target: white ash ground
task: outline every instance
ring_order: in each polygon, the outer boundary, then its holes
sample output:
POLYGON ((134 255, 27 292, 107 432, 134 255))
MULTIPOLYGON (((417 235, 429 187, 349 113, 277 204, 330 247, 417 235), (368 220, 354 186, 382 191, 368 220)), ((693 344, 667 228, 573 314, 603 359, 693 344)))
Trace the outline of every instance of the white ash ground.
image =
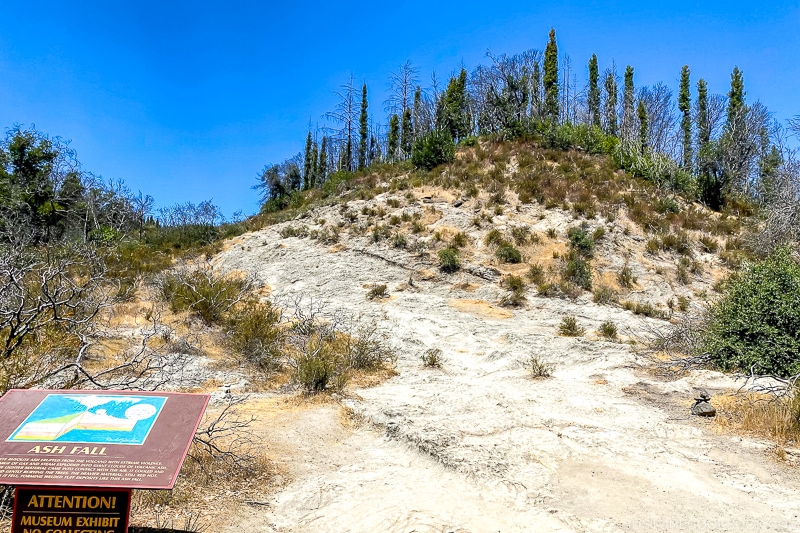
MULTIPOLYGON (((642 335, 651 321, 614 307, 594 304, 589 293, 574 301, 528 295, 527 306, 507 312, 493 307, 504 292, 497 284, 463 272, 424 281, 415 272, 434 269, 433 262, 367 238, 342 235, 342 245, 332 248, 309 239, 281 238, 278 232, 283 225, 245 235, 215 260, 222 269, 250 272, 272 289, 272 299, 287 301, 298 295, 328 302, 329 306, 381 318, 396 342, 398 375, 379 386, 356 391, 360 399, 347 401, 348 406, 372 425, 354 430, 342 428, 337 414, 321 409, 314 421, 292 436, 300 448, 294 451, 289 441, 281 450, 297 459, 289 462, 291 481, 260 508, 229 527, 229 531, 475 531, 794 531, 800 520, 800 480, 795 472, 769 459, 766 443, 716 434, 706 421, 688 416, 696 386, 718 390, 737 386, 732 380, 710 371, 665 384, 643 372, 630 345, 601 340, 595 332, 604 320, 613 320, 627 337, 642 335), (521 365, 531 354, 556 365, 552 379, 532 380, 521 365), (557 329, 562 317, 575 315, 588 334, 579 338, 559 337, 557 329), (441 348, 446 362, 441 370, 423 368, 419 355, 427 348, 441 348), (374 303, 365 299, 369 284, 386 283, 392 298, 374 303), (465 283, 474 284, 468 291, 455 287, 465 283), (404 286, 412 275, 413 287, 404 286)), ((641 255, 642 237, 623 236, 617 227, 608 226, 617 236, 598 248, 598 261, 617 269, 622 265, 621 250, 627 248, 631 267, 640 279, 639 299, 657 302, 710 289, 712 276, 697 277, 689 287, 661 282, 641 255)), ((471 227, 473 209, 434 202, 443 215, 431 228, 447 226, 467 231, 475 242, 475 264, 491 255, 479 242, 487 230, 471 227)), ((570 219, 556 211, 539 220, 537 211, 509 214, 514 222, 524 220, 540 231, 556 226, 563 236, 570 219)), ((293 224, 335 223, 340 210, 331 206, 293 224)))

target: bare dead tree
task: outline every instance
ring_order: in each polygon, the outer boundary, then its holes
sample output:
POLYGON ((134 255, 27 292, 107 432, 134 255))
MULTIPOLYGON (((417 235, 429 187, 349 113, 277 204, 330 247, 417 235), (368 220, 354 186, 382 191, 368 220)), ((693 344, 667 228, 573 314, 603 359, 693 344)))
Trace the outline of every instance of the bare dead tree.
POLYGON ((647 111, 649 130, 648 142, 653 151, 669 155, 673 158, 677 156, 678 139, 676 133, 676 127, 678 122, 675 103, 670 89, 664 83, 659 83, 651 87, 643 87, 639 90, 638 99, 643 102, 647 111))
POLYGON ((359 106, 357 99, 357 90, 354 84, 354 79, 352 74, 347 83, 341 86, 340 90, 336 92, 339 101, 332 112, 326 113, 325 118, 335 122, 340 126, 326 128, 330 134, 330 138, 339 145, 339 170, 354 170, 354 134, 358 130, 359 106))
POLYGON ((410 60, 407 60, 398 70, 390 74, 389 87, 389 96, 384 103, 385 111, 389 114, 396 114, 401 117, 407 109, 411 108, 413 104, 414 91, 419 82, 418 77, 419 71, 418 67, 413 66, 410 60))

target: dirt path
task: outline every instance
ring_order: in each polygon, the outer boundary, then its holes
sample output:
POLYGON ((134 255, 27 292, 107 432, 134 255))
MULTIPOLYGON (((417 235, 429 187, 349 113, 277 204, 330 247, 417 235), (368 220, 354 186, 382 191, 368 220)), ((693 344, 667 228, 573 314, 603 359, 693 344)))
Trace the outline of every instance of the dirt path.
POLYGON ((641 334, 642 320, 620 309, 595 304, 586 296, 574 302, 528 296, 527 308, 509 313, 492 307, 502 293, 495 284, 465 273, 415 283, 411 289, 396 290, 409 279, 409 271, 394 264, 411 265, 416 261, 407 253, 379 246, 370 251, 391 261, 352 250, 368 246, 366 238, 349 241, 346 249, 334 252, 307 239, 281 238, 273 228, 249 235, 216 259, 223 268, 251 272, 273 289, 272 297, 280 301, 298 295, 326 300, 330 306, 382 317, 396 342, 399 374, 378 387, 356 391, 361 400, 346 400, 347 406, 370 423, 348 430, 335 407, 320 408, 304 422, 296 420, 273 439, 273 451, 285 451, 290 481, 274 497, 225 531, 330 532, 651 531, 795 531, 800 522, 800 482, 796 472, 768 459, 766 443, 715 434, 708 421, 687 416, 695 385, 721 389, 734 385, 722 376, 708 372, 670 383, 658 382, 639 369, 629 344, 602 341, 594 332, 603 320, 614 320, 626 335, 641 334), (520 365, 532 354, 556 365, 553 378, 533 381, 520 365), (575 315, 588 334, 578 339, 557 336, 557 326, 565 315, 575 315), (422 368, 420 352, 433 347, 442 349, 446 360, 442 370, 422 368), (379 303, 365 300, 366 285, 385 282, 393 298, 379 303), (471 283, 469 292, 454 287, 460 283, 471 283))

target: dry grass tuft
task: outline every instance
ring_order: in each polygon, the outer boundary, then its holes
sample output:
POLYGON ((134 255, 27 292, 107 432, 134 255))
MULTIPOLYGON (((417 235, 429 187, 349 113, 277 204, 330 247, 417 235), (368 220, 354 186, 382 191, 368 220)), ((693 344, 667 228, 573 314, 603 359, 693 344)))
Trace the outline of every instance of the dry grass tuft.
POLYGON ((779 445, 796 444, 800 443, 800 394, 789 395, 778 398, 767 395, 750 393, 746 394, 720 395, 713 398, 712 403, 717 410, 716 424, 720 430, 739 432, 775 441, 779 445))

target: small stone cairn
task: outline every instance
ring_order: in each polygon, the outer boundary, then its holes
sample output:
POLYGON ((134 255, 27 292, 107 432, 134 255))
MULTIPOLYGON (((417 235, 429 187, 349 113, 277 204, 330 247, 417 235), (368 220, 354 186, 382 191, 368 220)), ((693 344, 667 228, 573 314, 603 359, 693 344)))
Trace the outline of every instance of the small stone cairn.
POLYGON ((695 403, 691 408, 691 413, 694 415, 706 417, 714 417, 716 414, 716 409, 710 404, 711 396, 706 390, 702 390, 697 398, 695 398, 695 403))

